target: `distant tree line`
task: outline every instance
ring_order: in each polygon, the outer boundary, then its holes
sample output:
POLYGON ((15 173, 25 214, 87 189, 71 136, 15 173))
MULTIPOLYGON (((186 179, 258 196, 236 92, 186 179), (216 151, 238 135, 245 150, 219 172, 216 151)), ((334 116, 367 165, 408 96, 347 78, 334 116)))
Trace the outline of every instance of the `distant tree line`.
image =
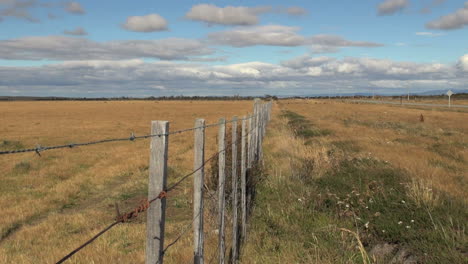
MULTIPOLYGON (((224 100, 224 101, 247 100, 252 100, 256 98, 260 98, 264 100, 274 100, 297 99, 325 99, 329 98, 340 99, 370 99, 374 97, 371 95, 357 95, 353 96, 349 95, 337 96, 287 96, 279 98, 276 96, 267 94, 263 96, 242 96, 238 95, 228 96, 185 96, 181 95, 175 96, 163 96, 157 97, 153 96, 141 98, 142 97, 129 97, 125 96, 119 97, 99 97, 95 98, 81 97, 52 97, 16 96, 0 96, 0 101, 125 101, 129 100, 152 101, 198 101, 196 100, 205 101, 224 100)), ((411 98, 416 99, 442 99, 448 97, 445 95, 410 95, 411 98)), ((377 99, 391 98, 393 99, 406 98, 406 95, 389 96, 375 95, 374 98, 377 99)), ((454 98, 459 99, 468 99, 468 93, 459 93, 454 95, 454 98)))
POLYGON ((142 97, 129 97, 125 96, 119 97, 97 97, 93 98, 83 97, 45 97, 23 96, 0 96, 0 101, 125 101, 129 100, 152 101, 174 101, 178 100, 187 101, 194 101, 198 100, 202 101, 211 100, 211 101, 218 100, 226 100, 224 101, 233 100, 252 100, 255 98, 261 98, 265 100, 275 100, 279 99, 275 96, 267 95, 263 96, 241 96, 237 95, 231 96, 186 96, 181 95, 177 96, 163 96, 157 97, 153 96, 141 98, 142 97))

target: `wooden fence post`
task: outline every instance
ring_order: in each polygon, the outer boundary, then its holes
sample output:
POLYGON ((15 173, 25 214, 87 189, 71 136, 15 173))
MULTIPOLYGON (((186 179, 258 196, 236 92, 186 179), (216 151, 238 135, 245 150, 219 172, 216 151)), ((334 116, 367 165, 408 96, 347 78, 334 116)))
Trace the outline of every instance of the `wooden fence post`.
POLYGON ((219 234, 218 242, 219 254, 219 264, 225 264, 225 237, 224 233, 225 225, 224 213, 225 207, 225 159, 226 153, 225 138, 226 122, 224 118, 221 118, 219 122, 220 126, 219 128, 218 141, 218 153, 219 151, 218 172, 219 176, 218 181, 218 212, 219 234))
POLYGON ((204 233, 203 229, 204 209, 203 196, 204 180, 205 138, 205 119, 196 119, 195 124, 196 129, 194 135, 195 139, 194 146, 194 170, 199 170, 194 173, 194 184, 193 213, 194 221, 193 219, 194 242, 194 264, 204 264, 204 233))
POLYGON ((247 168, 251 169, 252 165, 253 145, 253 139, 252 135, 253 131, 253 115, 250 115, 248 120, 248 124, 247 147, 247 168))
POLYGON ((261 103, 259 98, 255 99, 254 108, 255 119, 254 138, 254 150, 255 148, 254 155, 254 162, 257 163, 259 159, 260 137, 260 120, 261 116, 260 109, 260 105, 261 103))
POLYGON ((238 146, 237 137, 237 117, 235 116, 232 123, 232 159, 231 157, 232 163, 232 194, 233 198, 232 203, 233 224, 232 239, 232 259, 231 263, 237 263, 238 241, 238 184, 237 161, 238 157, 237 150, 237 144, 238 146))
MULTIPOLYGON (((162 134, 162 136, 156 136, 151 138, 150 149, 149 172, 148 199, 149 200, 153 199, 166 189, 167 181, 167 169, 168 147, 168 142, 169 122, 165 121, 152 121, 151 134, 162 134)), ((146 253, 146 264, 163 263, 164 236, 165 220, 166 198, 163 197, 151 203, 147 214, 147 230, 146 253)))
POLYGON ((245 240, 246 234, 246 221, 247 217, 246 206, 246 154, 246 125, 247 121, 245 116, 244 115, 244 120, 242 121, 241 144, 241 201, 242 223, 242 236, 243 240, 245 240))
POLYGON ((258 127, 259 115, 258 106, 260 102, 260 98, 259 100, 258 98, 254 100, 254 117, 253 121, 252 142, 253 147, 252 162, 255 163, 257 162, 258 158, 258 127))

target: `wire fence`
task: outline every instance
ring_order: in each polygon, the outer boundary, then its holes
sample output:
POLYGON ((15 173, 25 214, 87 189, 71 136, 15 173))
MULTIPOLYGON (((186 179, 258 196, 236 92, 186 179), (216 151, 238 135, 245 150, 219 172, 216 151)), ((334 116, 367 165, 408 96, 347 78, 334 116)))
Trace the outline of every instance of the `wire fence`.
MULTIPOLYGON (((133 210, 129 212, 122 215, 118 215, 116 220, 108 226, 99 232, 94 236, 90 239, 69 253, 57 262, 57 264, 62 263, 70 258, 84 248, 90 244, 96 239, 104 234, 115 226, 120 223, 124 223, 133 218, 137 217, 140 213, 144 212, 148 209, 150 204, 157 200, 167 197, 168 193, 175 189, 186 180, 193 175, 198 171, 204 168, 209 162, 218 157, 221 152, 224 152, 230 148, 225 148, 222 150, 217 152, 209 158, 205 160, 201 166, 187 174, 175 183, 173 184, 164 191, 160 192, 158 196, 150 200, 143 201, 133 210)), ((163 251, 162 257, 169 248, 179 241, 182 236, 188 232, 192 225, 194 220, 199 215, 196 215, 190 224, 173 242, 169 243, 163 251)), ((191 131, 197 129, 217 126, 221 125, 218 123, 216 124, 182 130, 183 132, 176 131, 180 133, 191 131)), ((219 192, 219 186, 216 191, 208 198, 213 199, 214 195, 219 192)), ((248 137, 255 129, 251 129, 244 137, 248 137)), ((239 144, 239 139, 229 145, 239 144)), ((253 117, 252 117, 238 120, 247 120, 253 117)))
MULTIPOLYGON (((106 139, 104 139, 87 142, 79 143, 72 143, 53 146, 44 146, 38 145, 34 148, 22 149, 16 149, 12 150, 0 151, 0 155, 17 154, 19 153, 34 152, 40 156, 40 153, 48 150, 63 149, 69 149, 77 147, 94 145, 98 144, 115 142, 130 141, 134 141, 140 139, 149 139, 147 138, 166 136, 184 133, 187 132, 202 128, 206 128, 215 127, 220 125, 220 123, 216 123, 214 124, 206 125, 202 127, 196 127, 179 130, 170 132, 166 134, 148 134, 140 136, 136 136, 133 132, 129 137, 106 139)), ((249 118, 237 119, 240 121, 249 119, 254 117, 247 117, 249 118)), ((225 123, 230 123, 234 122, 234 120, 230 120, 225 123)))
MULTIPOLYGON (((202 164, 189 173, 185 175, 173 184, 168 187, 164 186, 157 196, 143 200, 132 210, 121 215, 116 204, 117 215, 114 221, 100 231, 95 235, 67 254, 55 263, 59 264, 66 261, 92 243, 98 238, 119 224, 128 222, 130 220, 145 212, 151 213, 151 204, 167 198, 170 193, 195 174, 203 171, 207 164, 217 158, 225 165, 225 159, 220 159, 220 154, 225 153, 235 145, 245 144, 242 148, 242 166, 252 168, 253 164, 261 159, 261 150, 262 138, 265 133, 266 123, 270 120, 271 103, 261 104, 257 99, 254 109, 254 114, 240 119, 235 118, 227 121, 221 121, 217 123, 189 128, 165 133, 156 133, 137 136, 132 133, 130 137, 106 139, 99 140, 81 143, 74 143, 52 146, 38 146, 34 148, 0 151, 0 155, 5 155, 30 152, 34 152, 40 156, 42 152, 49 150, 60 149, 68 149, 79 147, 113 142, 134 141, 140 139, 157 138, 161 138, 192 131, 203 130, 203 139, 204 137, 204 129, 212 127, 224 127, 229 123, 235 123, 237 129, 237 122, 242 121, 242 136, 235 139, 230 144, 226 145, 222 142, 218 142, 223 148, 215 153, 207 159, 203 160, 202 164), (248 120, 250 129, 246 131, 247 122, 248 120)), ((176 238, 156 253, 157 259, 149 259, 147 258, 147 263, 154 263, 154 260, 158 263, 162 263, 164 256, 169 248, 175 245, 182 237, 186 236, 197 220, 203 222, 203 207, 193 217, 189 224, 185 226, 176 238)), ((216 191, 211 193, 207 199, 213 201, 220 192, 224 193, 225 178, 220 177, 216 191)), ((224 245, 224 241, 220 241, 216 250, 209 262, 210 263, 214 260, 216 256, 224 258, 224 252, 218 252, 224 245)), ((243 183, 245 184, 246 171, 245 170, 240 173, 231 177, 243 177, 243 183)), ((224 197, 219 209, 218 207, 219 212, 224 211, 224 197)), ((234 190, 233 198, 238 196, 238 190, 234 190)), ((245 195, 245 185, 242 190, 241 195, 245 195)), ((221 226, 223 230, 219 230, 219 232, 224 232, 224 226, 221 226)), ((245 203, 241 208, 245 211, 245 203)), ((224 239, 221 234, 219 240, 224 239)), ((166 175, 160 175, 160 177, 166 177, 166 175)), ((244 196, 242 202, 246 201, 244 196)), ((225 261, 220 259, 220 263, 225 261)), ((237 159, 237 156, 231 159, 237 159)), ((151 149, 152 152, 157 150, 151 149)), ((242 224, 247 225, 244 221, 242 224)), ((224 213, 222 217, 224 220, 224 213)), ((233 262, 238 261, 234 259, 233 262)))

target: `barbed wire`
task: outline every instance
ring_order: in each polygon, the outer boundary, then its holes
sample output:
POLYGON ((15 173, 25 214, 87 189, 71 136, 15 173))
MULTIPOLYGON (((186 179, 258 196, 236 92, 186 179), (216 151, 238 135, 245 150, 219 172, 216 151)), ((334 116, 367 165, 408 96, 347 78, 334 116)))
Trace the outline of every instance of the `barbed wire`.
MULTIPOLYGON (((133 210, 125 214, 121 215, 117 215, 116 220, 111 224, 102 230, 97 234, 55 263, 60 264, 67 260, 71 257, 78 252, 118 224, 121 223, 127 222, 129 219, 137 217, 139 213, 146 211, 154 201, 167 197, 167 194, 174 189, 191 176, 200 170, 205 167, 205 165, 216 157, 221 153, 228 150, 228 146, 231 146, 238 143, 242 136, 233 142, 225 147, 224 149, 217 152, 203 162, 201 166, 189 173, 184 176, 174 184, 164 190, 160 192, 158 196, 150 200, 144 200, 133 210)), ((188 231, 184 230, 175 241, 171 242, 162 252, 161 257, 163 256, 165 252, 169 247, 173 245, 188 231)), ((210 195, 209 199, 213 198, 215 194, 219 192, 219 188, 226 182, 224 181, 216 191, 210 195)), ((244 135, 245 138, 256 128, 252 128, 249 132, 244 135)), ((191 221, 190 227, 193 223, 194 219, 201 213, 200 213, 191 221)))
MULTIPOLYGON (((219 122, 213 124, 202 126, 184 129, 170 132, 165 134, 151 134, 139 136, 135 136, 135 134, 131 133, 130 137, 98 140, 89 142, 81 143, 72 143, 60 145, 52 146, 44 146, 38 145, 34 148, 22 149, 14 150, 0 151, 0 155, 16 154, 19 153, 34 152, 40 156, 40 153, 48 150, 59 149, 69 149, 82 146, 86 146, 99 144, 106 143, 124 141, 134 141, 138 139, 145 139, 149 138, 173 135, 191 131, 202 128, 208 128, 218 126, 223 123, 219 122)), ((251 116, 244 118, 225 121, 225 124, 250 119, 254 117, 252 114, 251 116)))

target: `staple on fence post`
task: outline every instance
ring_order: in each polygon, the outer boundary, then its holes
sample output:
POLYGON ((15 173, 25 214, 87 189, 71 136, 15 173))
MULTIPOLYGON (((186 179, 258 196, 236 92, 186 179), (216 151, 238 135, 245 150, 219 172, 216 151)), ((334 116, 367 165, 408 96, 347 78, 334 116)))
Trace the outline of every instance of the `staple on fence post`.
POLYGON ((241 144, 241 201, 242 223, 242 238, 245 242, 246 232, 246 219, 247 214, 246 209, 246 137, 246 125, 247 121, 244 116, 244 120, 242 121, 241 144))
POLYGON ((237 150, 237 144, 238 146, 237 137, 237 117, 235 116, 232 123, 232 159, 231 157, 232 163, 232 198, 233 196, 232 205, 233 224, 232 239, 232 259, 231 263, 237 263, 238 241, 238 192, 238 188, 237 157, 238 159, 237 150))
POLYGON ((219 128, 218 141, 218 150, 219 154, 218 169, 218 205, 218 211, 219 235, 218 239, 219 257, 219 264, 225 264, 225 237, 224 233, 225 221, 224 217, 225 203, 225 158, 226 154, 225 137, 225 132, 226 122, 224 118, 221 118, 219 122, 220 126, 219 128))
MULTIPOLYGON (((168 147, 168 142, 169 122, 165 121, 152 121, 151 132, 152 135, 161 134, 164 136, 154 137, 151 138, 150 149, 149 172, 148 197, 149 200, 153 199, 166 189, 167 181, 167 169, 168 147)), ((147 215, 147 230, 146 253, 146 264, 163 263, 164 236, 165 220, 166 198, 163 198, 156 200, 150 204, 147 215)))
POLYGON ((205 138, 205 119, 196 119, 195 124, 196 129, 194 133, 194 171, 196 171, 194 175, 194 184, 193 213, 194 221, 193 219, 194 242, 194 264, 204 264, 204 234, 203 227, 204 211, 203 194, 204 180, 205 138))

